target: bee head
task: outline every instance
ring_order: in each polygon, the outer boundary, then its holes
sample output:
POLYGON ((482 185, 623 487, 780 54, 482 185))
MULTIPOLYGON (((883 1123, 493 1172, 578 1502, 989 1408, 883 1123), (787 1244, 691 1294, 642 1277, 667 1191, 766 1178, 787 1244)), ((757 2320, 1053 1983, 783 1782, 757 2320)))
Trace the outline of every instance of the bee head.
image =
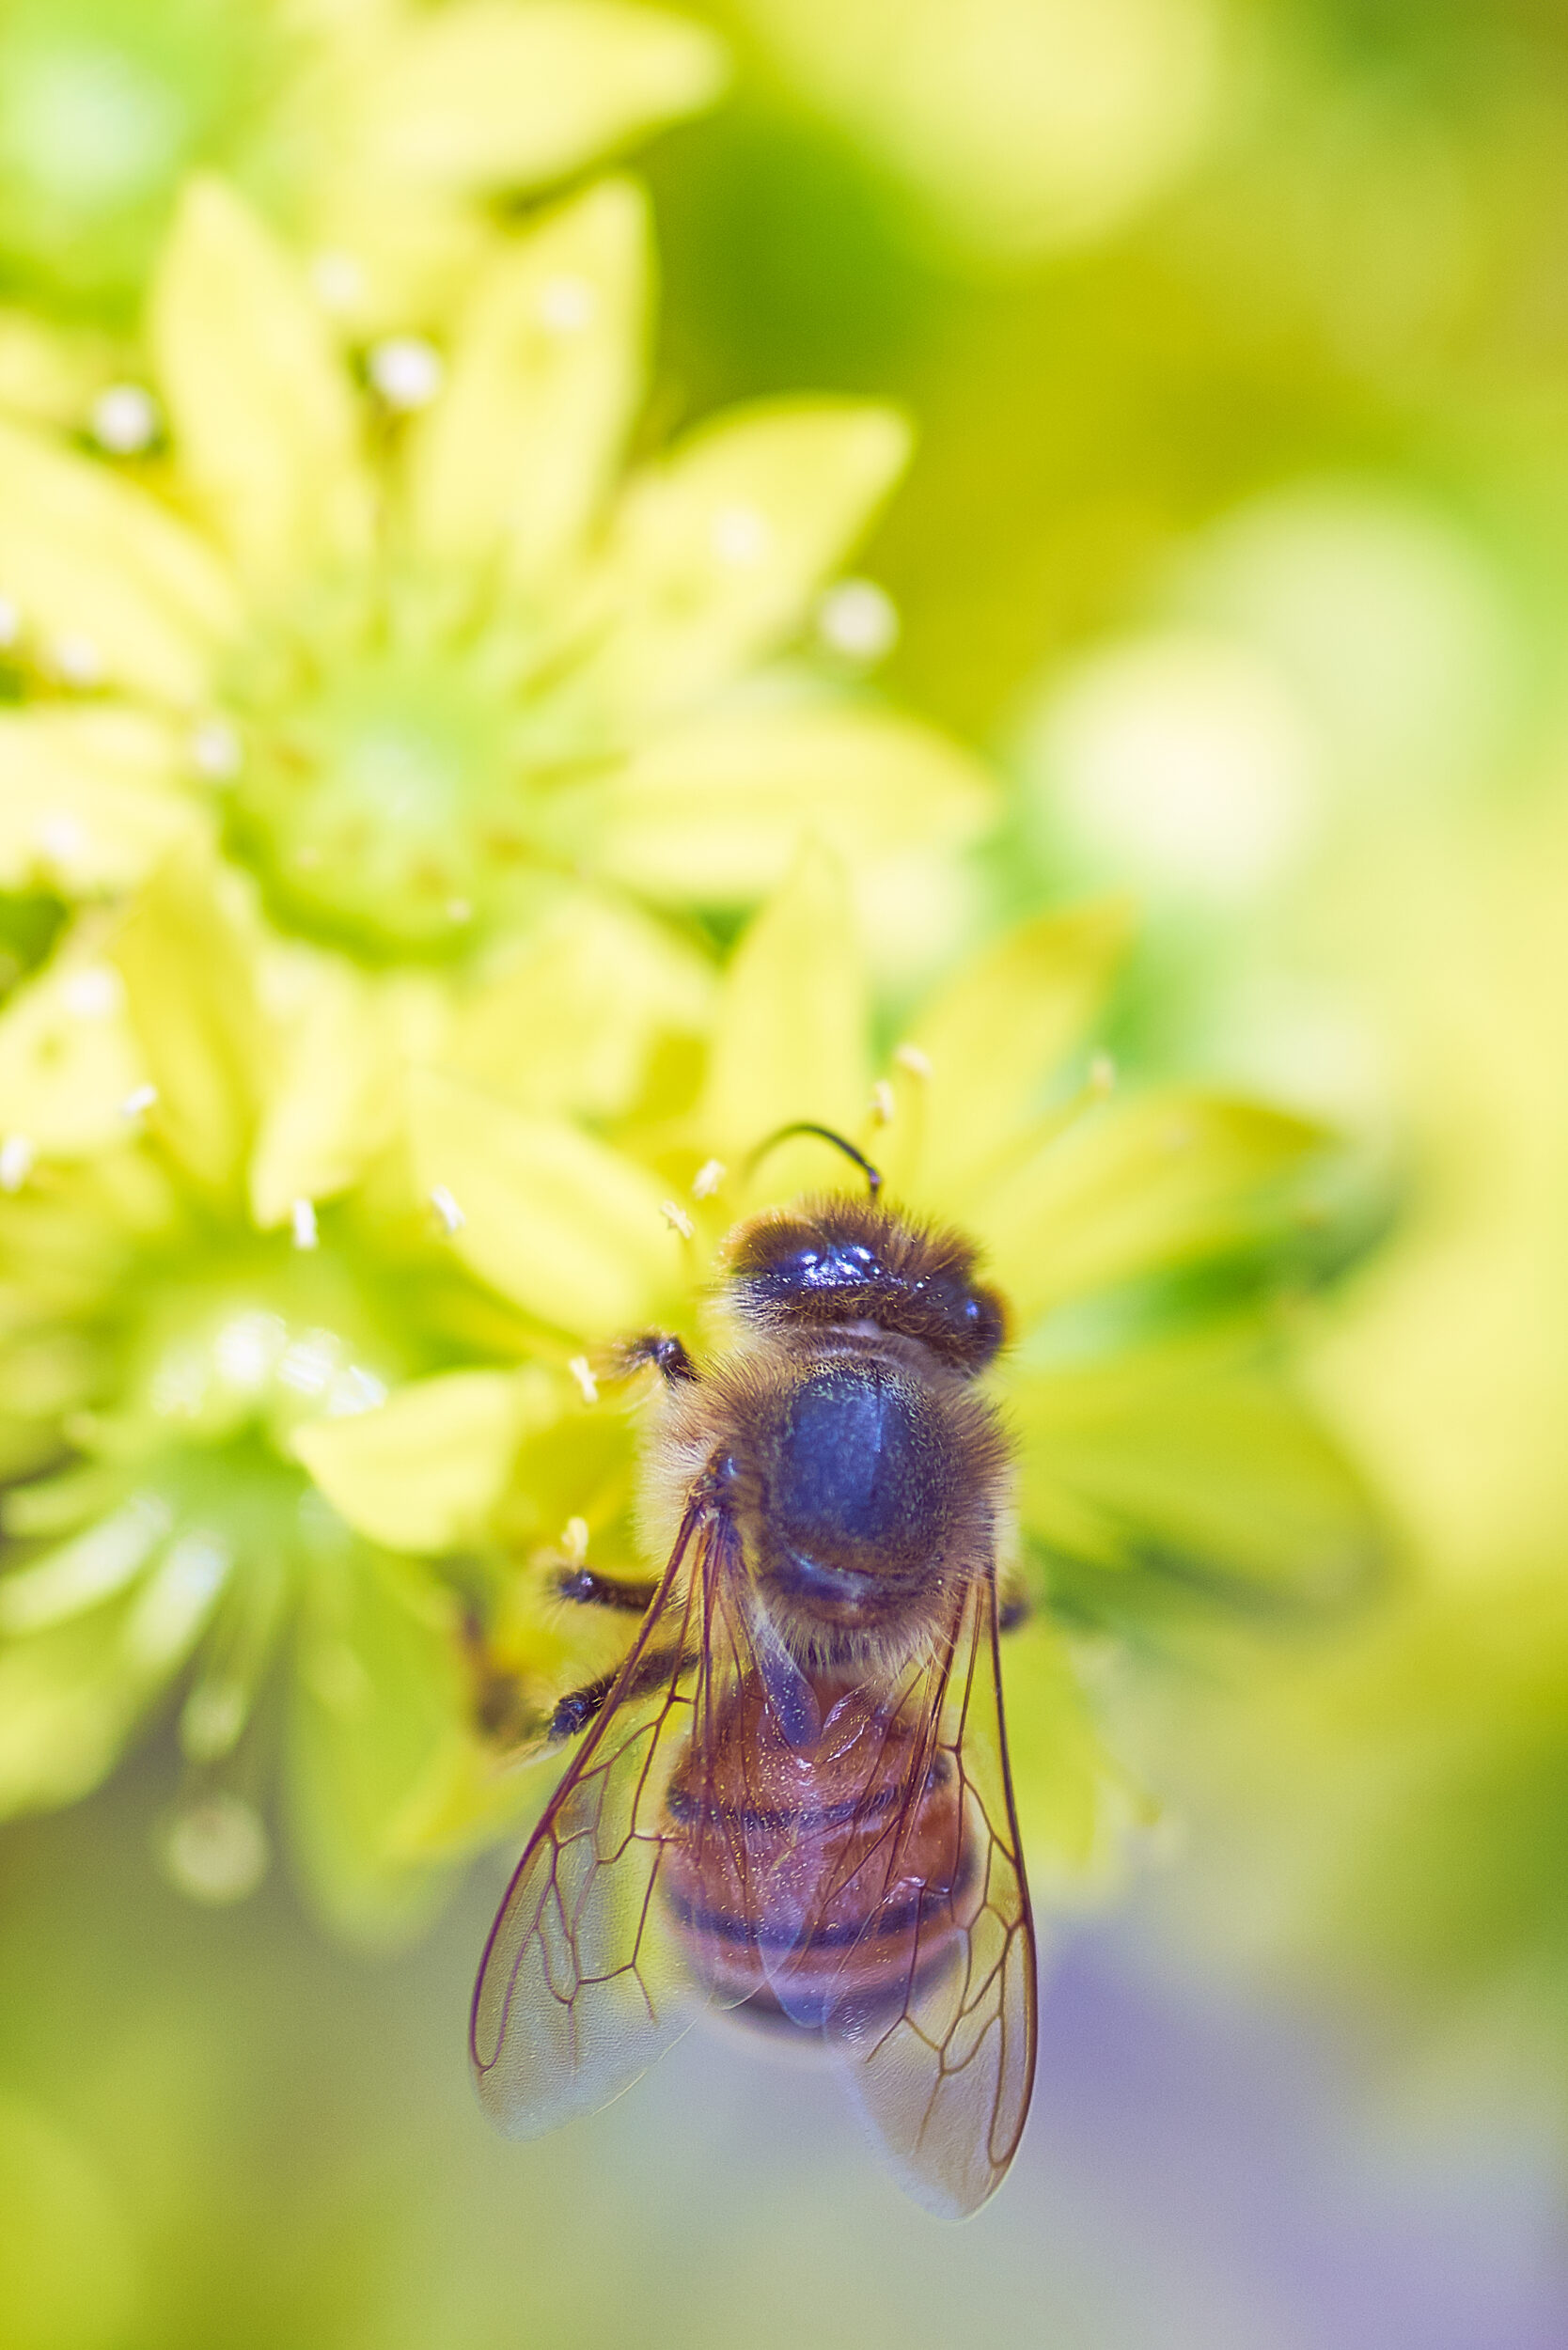
POLYGON ((999 1295, 976 1278, 974 1250, 958 1234, 912 1223, 872 1201, 829 1196, 763 1214, 742 1227, 729 1246, 730 1292, 742 1317, 759 1326, 817 1329, 865 1323, 920 1342, 946 1366, 970 1375, 980 1371, 994 1359, 1006 1335, 1006 1316, 999 1295))

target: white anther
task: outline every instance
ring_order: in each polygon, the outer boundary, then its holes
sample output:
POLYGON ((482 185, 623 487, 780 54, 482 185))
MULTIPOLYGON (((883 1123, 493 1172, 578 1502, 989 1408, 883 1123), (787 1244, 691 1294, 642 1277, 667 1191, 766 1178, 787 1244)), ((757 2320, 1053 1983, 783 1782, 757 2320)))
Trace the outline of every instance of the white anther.
POLYGON ((293 1244, 297 1250, 314 1250, 319 1245, 319 1233, 317 1214, 314 1203, 307 1198, 301 1197, 293 1200, 290 1212, 290 1223, 293 1244))
POLYGON ((456 925, 467 924, 473 918, 473 909, 471 901, 465 898, 456 897, 447 902, 446 911, 447 918, 456 925))
POLYGON ((15 646, 20 637, 22 624, 20 608, 13 600, 0 595, 0 650, 8 650, 15 646))
POLYGON ((927 1054, 919 1046, 904 1042, 893 1050, 892 1058, 896 1065, 922 1080, 929 1080, 932 1074, 932 1063, 927 1054))
POLYGON ((137 1118, 154 1106, 158 1099, 158 1089, 152 1083, 144 1083, 136 1088, 123 1099, 119 1106, 121 1115, 129 1119, 137 1118))
POLYGON ((540 321, 554 334, 572 334, 580 332, 591 322, 598 306, 597 290, 588 279, 576 275, 562 274, 548 279, 540 292, 539 310, 540 321))
POLYGON ((161 421, 159 408, 149 390, 136 383, 121 382, 105 388, 93 402, 89 418, 89 431, 99 446, 111 455, 129 456, 144 453, 157 438, 161 421))
POLYGON ((237 776, 242 766, 243 755, 241 741, 236 729, 224 719, 211 718, 197 724, 191 736, 191 756, 196 772, 213 783, 226 783, 237 776))
POLYGON ((716 1193, 725 1177, 727 1170, 724 1164, 715 1158, 710 1158, 698 1169, 691 1184, 692 1197, 700 1199, 711 1198, 716 1193))
POLYGON ((597 1403, 599 1393, 598 1383, 587 1356, 577 1355, 570 1359, 567 1367, 581 1393, 585 1403, 590 1405, 597 1403))
POLYGON ((445 1233, 450 1237, 462 1229, 465 1221, 463 1214, 451 1191, 446 1185, 432 1186, 429 1195, 431 1204, 445 1233))
POLYGON ((1111 1056, 1105 1053, 1097 1053, 1090 1060, 1088 1075, 1089 1089, 1097 1096, 1105 1096, 1114 1091, 1117 1080, 1116 1065, 1111 1056))
POLYGON ((74 1016, 85 1019, 108 1018, 118 1009, 123 997, 123 989, 118 973, 111 965, 96 964, 83 967, 71 973, 63 982, 61 995, 67 1010, 74 1016))
POLYGON ((102 681, 103 667, 101 654, 94 641, 84 634, 67 632, 50 641, 46 650, 47 665, 62 683, 82 690, 93 688, 102 681))
POLYGON ((689 1240, 693 1238, 695 1230, 692 1219, 676 1201, 666 1200, 661 1203, 661 1212, 671 1228, 684 1239, 689 1240))
POLYGON ((899 611, 886 592, 870 580, 852 579, 836 584, 822 596, 817 612, 817 630, 822 642, 832 651, 857 662, 870 663, 882 659, 894 648, 900 634, 899 611))
POLYGON ((446 371, 443 356, 431 342, 420 337, 401 336, 387 338, 372 347, 367 362, 369 380, 387 407, 398 413, 411 413, 430 405, 442 389, 446 371))
POLYGON ((25 1135, 12 1134, 0 1142, 0 1192, 13 1195, 21 1190, 35 1163, 36 1150, 32 1141, 25 1135))
POLYGON ((750 566, 760 560, 766 551, 771 534, 766 517, 757 509, 745 506, 729 506, 719 509, 713 517, 711 536, 713 552, 722 562, 735 566, 750 566))
POLYGON ((873 1120, 879 1124, 886 1126, 892 1122, 895 1115, 895 1097, 891 1084, 886 1079, 874 1082, 871 1091, 870 1110, 873 1120))
POLYGON ((1197 1140, 1196 1127, 1190 1120, 1176 1117, 1167 1123, 1161 1137, 1165 1149, 1174 1155, 1191 1148, 1197 1140))
POLYGON ((567 1522, 561 1536, 558 1547, 564 1559, 571 1564, 581 1565, 587 1559, 589 1538, 589 1529, 586 1519, 579 1515, 572 1515, 567 1522))
POLYGON ((323 250, 315 256, 309 265, 310 281, 317 298, 323 307, 335 313, 351 311, 359 306, 366 290, 365 269, 353 255, 340 250, 323 250))

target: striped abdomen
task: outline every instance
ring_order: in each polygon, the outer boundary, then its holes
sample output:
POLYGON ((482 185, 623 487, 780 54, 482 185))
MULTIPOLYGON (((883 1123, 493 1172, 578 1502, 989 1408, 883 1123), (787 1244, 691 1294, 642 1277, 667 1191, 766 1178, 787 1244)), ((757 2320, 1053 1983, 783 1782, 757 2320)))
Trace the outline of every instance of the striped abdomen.
POLYGON ((965 1875, 961 1791, 948 1757, 933 1753, 921 1721, 887 1717, 862 1688, 824 1700, 823 1735, 805 1748, 787 1746, 760 1687, 750 1682, 736 1693, 711 1730, 704 1747, 687 1746, 666 1794, 661 1886, 697 1976, 721 2002, 811 2028, 847 2000, 861 2012, 904 1998, 913 1980, 927 1982, 957 1954, 965 1875))

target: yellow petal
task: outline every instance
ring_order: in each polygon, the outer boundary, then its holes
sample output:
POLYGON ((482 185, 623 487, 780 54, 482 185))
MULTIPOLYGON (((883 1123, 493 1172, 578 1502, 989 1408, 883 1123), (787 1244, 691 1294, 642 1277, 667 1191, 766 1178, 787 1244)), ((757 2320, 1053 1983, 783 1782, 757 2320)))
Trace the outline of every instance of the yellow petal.
POLYGON ((220 896, 217 869, 205 854, 183 848, 167 860, 135 901, 117 943, 117 958, 127 990, 131 1018, 157 1100, 147 1114, 149 1128, 191 1175, 216 1189, 237 1178, 253 1134, 258 1101, 264 1092, 263 1031, 255 995, 250 945, 220 896))
POLYGON ((234 587, 210 547, 140 489, 15 422, 0 421, 0 591, 17 606, 29 640, 45 665, 100 671, 102 677, 175 703, 191 703, 202 693, 215 642, 234 624, 234 587))
POLYGON ((150 323, 153 347, 181 472, 243 571, 270 585, 306 562, 358 549, 368 534, 369 492, 359 460, 356 406, 341 360, 293 265, 239 197, 215 179, 202 178, 187 186, 152 289, 150 323))
POLYGON ((78 709, 41 706, 0 716, 0 886, 12 890, 51 889, 69 899, 119 892, 138 883, 184 837, 199 832, 204 822, 196 801, 179 788, 182 758, 178 729, 143 713, 105 705, 78 709))
MULTIPOLYGON (((826 852, 813 845, 804 850, 789 881, 750 926, 734 955, 721 994, 699 1121, 703 1147, 734 1165, 782 1124, 807 1119, 852 1134, 863 1121, 869 1100, 866 986, 842 870, 826 852)), ((758 1196, 774 1198, 805 1183, 834 1188, 843 1170, 822 1145, 800 1144, 782 1149, 759 1170, 758 1196)))
POLYGON ((635 909, 587 894, 557 907, 523 946, 515 960, 477 990, 455 1019, 446 1056, 447 1065, 525 1109, 606 1118, 628 1111, 642 1084, 650 1056, 660 1037, 698 1034, 704 1027, 713 990, 713 972, 705 959, 635 909), (517 1049, 520 1037, 528 1038, 527 1052, 517 1049))
POLYGON ((478 1275, 539 1319, 589 1337, 606 1336, 645 1323, 680 1286, 680 1245, 661 1213, 662 1194, 651 1177, 628 1160, 562 1121, 530 1117, 459 1080, 426 1070, 415 1073, 411 1089, 411 1140, 416 1181, 422 1192, 451 1203, 463 1219, 451 1245, 478 1275))
POLYGON ((118 1609, 99 1609, 12 1644, 0 1653, 0 1817, 72 1803, 100 1783, 114 1766, 151 1693, 144 1678, 127 1670, 121 1646, 121 1615, 118 1609))
POLYGON ((335 956, 303 957, 302 984, 279 1024, 275 1070, 261 1114, 249 1170, 250 1204, 258 1226, 269 1230, 286 1222, 296 1200, 326 1198, 349 1187, 394 1135, 402 1109, 402 1063, 397 1028, 378 983, 335 956))
POLYGON ((817 586, 856 542, 908 460, 910 432, 898 414, 869 402, 794 400, 732 412, 698 431, 628 490, 601 573, 588 594, 588 618, 616 621, 599 668, 603 687, 627 713, 677 713, 705 696, 799 627, 817 586))
POLYGON ((500 245, 464 306, 454 336, 446 389, 411 431, 405 460, 413 531, 421 548, 435 556, 476 561, 503 549, 506 572, 518 584, 533 586, 575 550, 615 474, 641 388, 649 260, 646 198, 633 183, 621 180, 599 186, 521 241, 500 245))
POLYGON ((1142 1349, 1104 1362, 1020 1376, 1011 1383, 1007 1407, 1021 1437, 1019 1503, 1023 1524, 1059 1563, 1053 1581, 1091 1612, 1116 1618, 1169 1616, 1198 1600, 1268 1611, 1341 1603, 1363 1588, 1379 1561, 1380 1537, 1365 1490, 1347 1461, 1276 1372, 1227 1333, 1142 1349))
POLYGON ((112 340, 91 330, 61 330, 16 307, 0 307, 0 408, 38 422, 72 427, 86 414, 94 398, 111 379, 117 354, 112 340))
POLYGON ((1041 916, 1024 925, 972 961, 911 1021, 909 1038, 930 1065, 922 1085, 919 1194, 933 1205, 956 1206, 980 1168, 1019 1134, 1040 1106, 1043 1086, 1097 1013, 1126 948, 1132 923, 1131 907, 1118 900, 1041 916))
POLYGON ((454 0, 437 11, 408 13, 403 30, 384 39, 366 56, 356 98, 353 160, 358 170, 384 180, 477 191, 534 187, 561 177, 632 136, 701 107, 714 98, 725 77, 724 52, 714 37, 693 24, 652 9, 609 5, 606 0, 454 0))
POLYGON ((440 1553, 469 1547, 479 1541, 508 1478, 522 1435, 556 1418, 564 1400, 547 1374, 536 1369, 520 1371, 458 1371, 410 1384, 374 1411, 306 1424, 295 1434, 294 1451, 339 1512, 361 1532, 397 1551, 440 1553))
POLYGON ((1111 1105, 1056 1134, 1016 1169, 976 1197, 969 1218, 986 1246, 996 1276, 1024 1324, 1065 1300, 1252 1238, 1267 1226, 1268 1190, 1328 1139, 1321 1127, 1248 1101, 1172 1091, 1111 1105))
POLYGON ((88 1155, 125 1137, 128 1130, 123 1105, 147 1075, 127 1018, 123 982, 115 966, 84 950, 58 954, 40 975, 18 989, 0 1013, 0 1136, 21 1141, 39 1155, 70 1158, 88 1155))
POLYGON ((602 866, 641 892, 678 902, 742 903, 775 886, 789 870, 804 834, 821 839, 851 867, 918 842, 952 847, 974 836, 994 813, 996 791, 980 761, 934 730, 901 714, 869 706, 757 700, 666 733, 635 755, 604 793, 602 866))
POLYGON ((407 1854, 394 1850, 392 1828, 463 1708, 465 1699, 448 1595, 411 1560, 391 1559, 356 1542, 320 1558, 303 1581, 301 1616, 286 1755, 289 1805, 294 1849, 316 1904, 339 1931, 372 1943, 399 1940, 426 1922, 441 1893, 439 1879, 409 1866, 407 1854))

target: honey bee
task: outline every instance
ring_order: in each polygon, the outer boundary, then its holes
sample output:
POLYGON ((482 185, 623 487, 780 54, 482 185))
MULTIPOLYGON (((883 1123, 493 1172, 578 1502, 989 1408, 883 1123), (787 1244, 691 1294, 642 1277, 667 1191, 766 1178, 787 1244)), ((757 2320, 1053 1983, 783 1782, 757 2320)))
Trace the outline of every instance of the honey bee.
POLYGON ((978 1382, 1004 1340, 1005 1314, 963 1237, 909 1220, 882 1202, 877 1172, 842 1138, 812 1127, 866 1168, 870 1197, 823 1196, 745 1221, 727 1242, 725 1292, 736 1331, 730 1351, 699 1368, 678 1339, 646 1333, 625 1354, 661 1375, 645 1469, 647 1523, 668 1555, 656 1585, 620 1584, 581 1568, 562 1584, 568 1597, 644 1611, 630 1652, 615 1675, 560 1700, 553 1731, 584 1738, 529 1842, 492 1930, 474 1994, 470 2047, 481 2102, 505 2132, 526 2138, 614 2098, 686 2028, 696 1998, 828 2045, 894 2176, 926 2207, 953 2217, 977 2210, 1006 2174, 1025 2122, 1034 2071, 1036 1975, 1030 1911, 1007 1762, 998 1656, 997 1533, 1007 1496, 1008 1445, 978 1382))

